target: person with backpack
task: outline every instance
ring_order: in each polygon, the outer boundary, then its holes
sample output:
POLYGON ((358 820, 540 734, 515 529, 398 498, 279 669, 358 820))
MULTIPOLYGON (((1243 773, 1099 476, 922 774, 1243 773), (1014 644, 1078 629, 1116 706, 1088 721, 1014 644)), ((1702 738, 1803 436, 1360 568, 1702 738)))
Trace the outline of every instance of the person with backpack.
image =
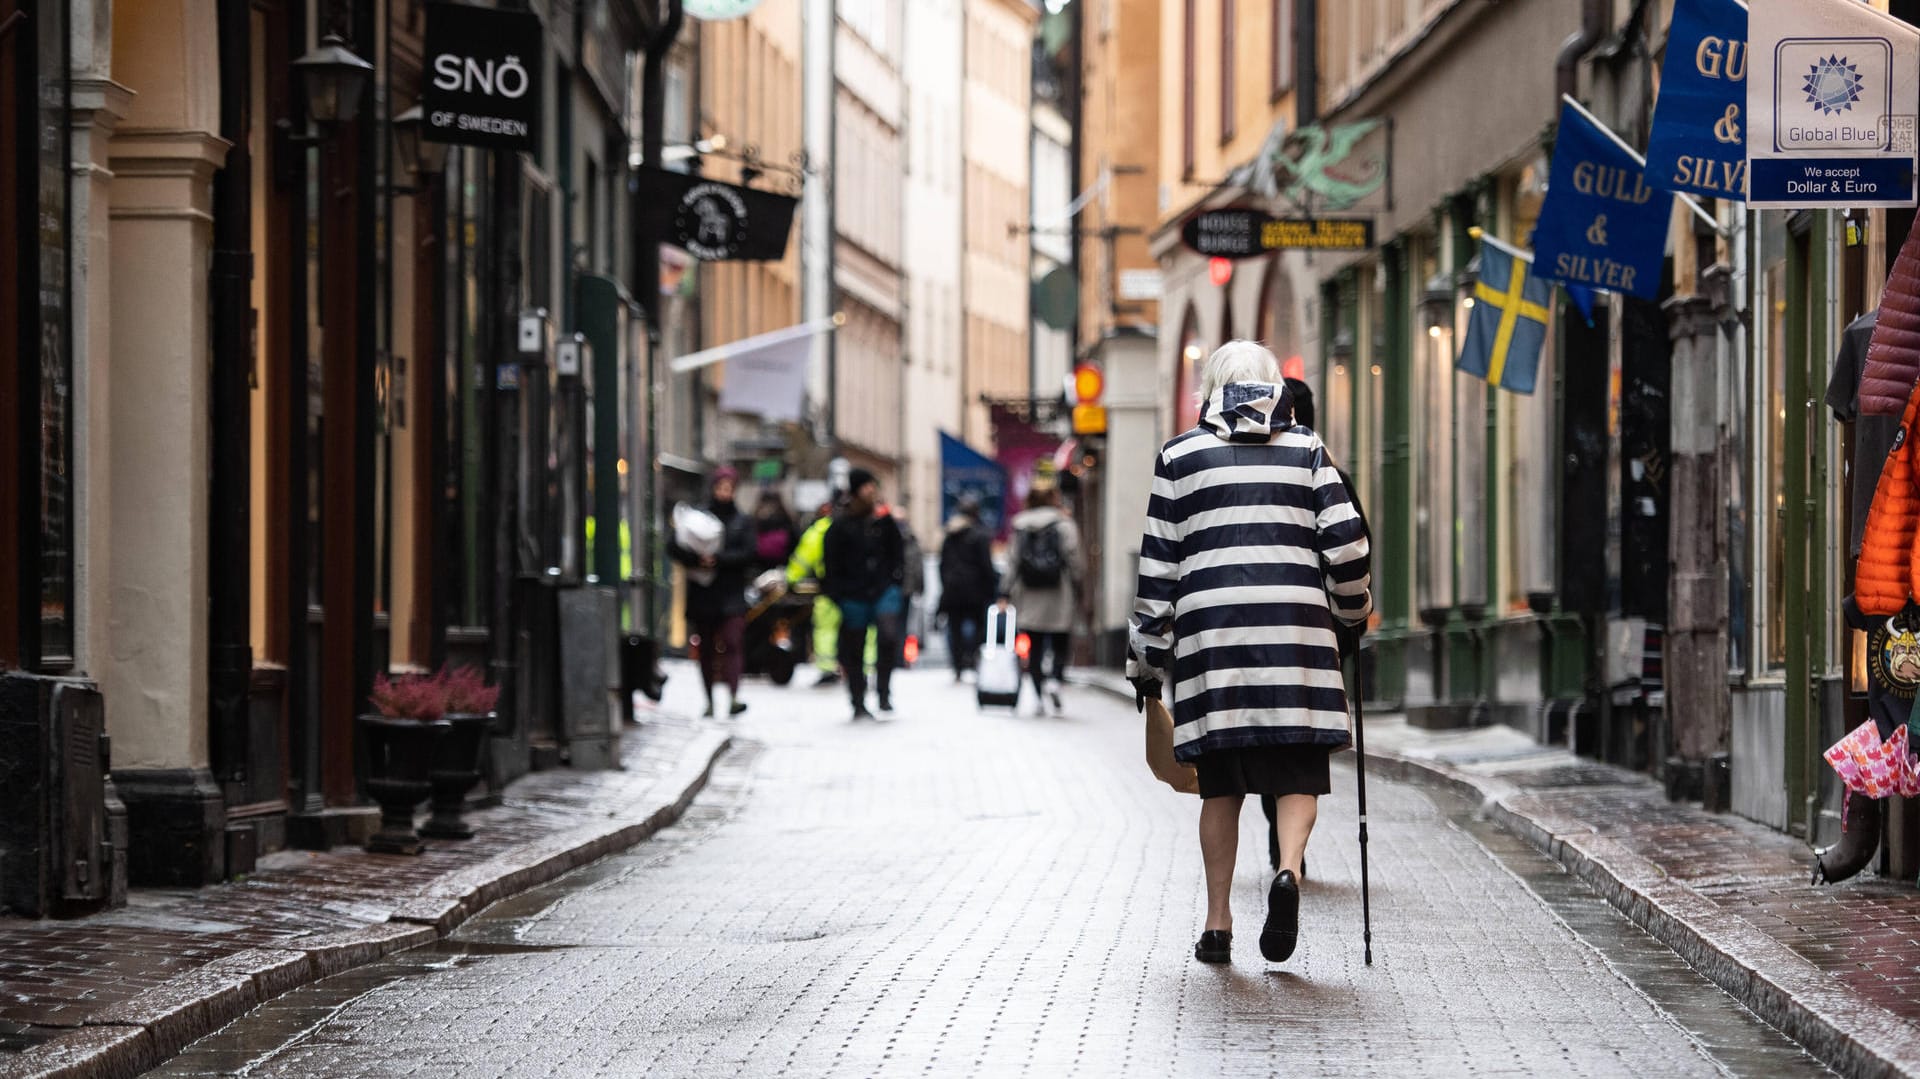
POLYGON ((1029 675, 1039 697, 1041 713, 1049 701, 1057 714, 1064 711, 1060 695, 1084 571, 1079 532, 1073 520, 1061 508, 1058 487, 1037 485, 1028 494, 1025 509, 1014 518, 1008 572, 1000 588, 1000 600, 1015 607, 1019 627, 1028 634, 1031 646, 1028 656, 1029 675), (1050 656, 1051 678, 1047 677, 1050 656))
POLYGON ((940 552, 940 613, 946 618, 948 642, 957 683, 965 672, 977 670, 982 642, 985 613, 997 596, 998 575, 992 560, 992 536, 982 523, 979 499, 967 495, 959 500, 954 517, 949 521, 940 552))

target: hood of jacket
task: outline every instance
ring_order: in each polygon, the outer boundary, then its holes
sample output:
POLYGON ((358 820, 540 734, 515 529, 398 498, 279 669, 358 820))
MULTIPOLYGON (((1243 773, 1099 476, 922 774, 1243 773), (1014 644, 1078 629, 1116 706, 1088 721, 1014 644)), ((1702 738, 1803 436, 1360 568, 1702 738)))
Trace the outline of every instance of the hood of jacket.
POLYGON ((1017 530, 1029 530, 1043 528, 1064 519, 1065 515, 1062 509, 1052 506, 1041 506, 1023 510, 1013 518, 1012 527, 1017 530))
POLYGON ((1221 386, 1206 403, 1199 421, 1199 425, 1223 439, 1236 442, 1268 442, 1276 432, 1292 427, 1293 406, 1290 393, 1283 384, 1259 382, 1236 382, 1221 386))

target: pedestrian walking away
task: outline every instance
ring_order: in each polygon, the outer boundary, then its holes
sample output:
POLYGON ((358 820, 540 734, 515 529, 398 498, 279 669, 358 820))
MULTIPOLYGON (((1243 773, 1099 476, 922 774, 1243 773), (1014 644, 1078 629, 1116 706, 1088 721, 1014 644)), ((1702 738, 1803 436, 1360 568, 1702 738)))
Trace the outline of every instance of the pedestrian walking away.
POLYGON ((727 714, 739 714, 747 709, 738 696, 744 665, 744 633, 748 604, 746 594, 747 578, 755 556, 753 523, 735 504, 737 472, 724 466, 713 473, 706 510, 721 526, 718 548, 709 554, 685 546, 677 533, 669 543, 669 554, 689 571, 683 612, 697 637, 707 716, 715 715, 714 689, 723 684, 728 690, 727 714))
POLYGON ((992 563, 992 537, 981 521, 981 508, 978 499, 968 495, 959 500, 954 517, 948 521, 940 552, 941 593, 938 612, 945 618, 955 681, 977 668, 982 643, 983 619, 997 592, 997 574, 992 563))
MULTIPOLYGON (((1316 420, 1314 400, 1310 386, 1302 380, 1287 378, 1284 383, 1292 402, 1292 415, 1295 426, 1319 432, 1316 420)), ((1334 628, 1339 647, 1342 665, 1358 656, 1361 642, 1366 626, 1362 624, 1349 624, 1336 620, 1334 628)), ((1262 794, 1259 800, 1268 825, 1269 860, 1271 869, 1277 872, 1282 864, 1278 839, 1276 798, 1270 794, 1262 794)), ((1371 543, 1371 535, 1364 509, 1351 476, 1336 464, 1335 468, 1359 517, 1363 532, 1371 543)), ((1306 864, 1303 852, 1300 867, 1299 879, 1306 879, 1306 864)))
POLYGON ((1026 508, 1014 518, 1008 570, 1000 589, 1000 602, 1013 604, 1020 611, 1021 625, 1029 637, 1028 669, 1042 713, 1050 701, 1056 714, 1062 711, 1060 687, 1063 682, 1072 629, 1078 609, 1077 597, 1085 571, 1077 525, 1061 507, 1058 487, 1037 482, 1026 498, 1026 508))
POLYGON ((1359 514, 1317 433, 1294 423, 1293 403, 1273 353, 1253 342, 1230 341, 1211 355, 1201 374, 1201 417, 1196 427, 1170 440, 1157 455, 1140 557, 1140 577, 1130 632, 1129 676, 1142 696, 1159 697, 1166 682, 1173 686, 1175 757, 1195 766, 1202 803, 1199 827, 1208 909, 1194 955, 1205 963, 1230 961, 1232 934, 1230 897, 1241 807, 1247 793, 1275 795, 1281 867, 1271 881, 1259 950, 1271 962, 1285 961, 1297 946, 1301 859, 1317 814, 1317 798, 1330 792, 1329 754, 1351 744, 1336 624, 1362 625, 1371 612, 1369 542, 1359 514))
POLYGON ((876 478, 867 470, 856 468, 850 473, 848 502, 826 533, 823 554, 825 592, 838 606, 840 614, 839 647, 855 720, 874 718, 866 705, 867 676, 862 657, 869 629, 876 634, 875 679, 877 705, 882 712, 892 711, 891 682, 900 648, 900 636, 904 620, 904 544, 900 528, 888 517, 878 514, 879 490, 876 478))

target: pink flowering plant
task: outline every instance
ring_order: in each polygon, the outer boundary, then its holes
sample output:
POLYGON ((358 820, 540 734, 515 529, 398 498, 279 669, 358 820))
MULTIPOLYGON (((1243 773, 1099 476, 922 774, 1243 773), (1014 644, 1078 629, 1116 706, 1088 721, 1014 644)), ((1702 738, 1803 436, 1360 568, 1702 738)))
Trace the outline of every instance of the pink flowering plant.
POLYGON ((443 668, 439 676, 443 680, 445 695, 445 711, 449 713, 485 715, 494 711, 499 695, 499 687, 488 685, 479 669, 471 665, 451 669, 443 668))
POLYGON ((447 711, 445 681, 443 674, 403 674, 391 677, 383 674, 376 676, 369 701, 380 714, 391 718, 410 719, 426 722, 437 720, 447 711))
POLYGON ((380 714, 392 718, 411 719, 425 722, 437 720, 448 714, 486 714, 494 711, 499 695, 499 687, 488 685, 480 669, 470 666, 444 667, 432 674, 418 673, 376 676, 369 702, 380 714))

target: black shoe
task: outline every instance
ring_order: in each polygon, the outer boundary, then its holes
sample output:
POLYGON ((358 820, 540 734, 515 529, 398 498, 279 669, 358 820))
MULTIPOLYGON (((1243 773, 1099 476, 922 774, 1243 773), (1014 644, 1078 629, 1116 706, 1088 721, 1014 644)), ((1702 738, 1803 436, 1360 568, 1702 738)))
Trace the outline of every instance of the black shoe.
POLYGON ((882 696, 877 701, 878 711, 885 713, 892 713, 894 709, 889 696, 882 696))
POLYGON ((1230 931, 1208 930, 1203 932, 1195 946, 1195 958, 1202 962, 1217 964, 1230 962, 1232 935, 1230 931))
POLYGON ((864 704, 856 705, 852 717, 852 721, 873 720, 876 718, 873 713, 866 708, 864 704))
POLYGON ((730 715, 739 715, 747 710, 748 706, 745 702, 735 700, 730 707, 730 715))
POLYGON ((824 687, 838 685, 842 680, 840 675, 835 672, 822 672, 814 684, 815 687, 824 687))
POLYGON ((1299 889, 1294 874, 1287 870, 1280 870, 1270 887, 1268 912, 1259 940, 1261 954, 1271 962, 1282 962, 1292 955, 1297 944, 1298 930, 1299 889))

